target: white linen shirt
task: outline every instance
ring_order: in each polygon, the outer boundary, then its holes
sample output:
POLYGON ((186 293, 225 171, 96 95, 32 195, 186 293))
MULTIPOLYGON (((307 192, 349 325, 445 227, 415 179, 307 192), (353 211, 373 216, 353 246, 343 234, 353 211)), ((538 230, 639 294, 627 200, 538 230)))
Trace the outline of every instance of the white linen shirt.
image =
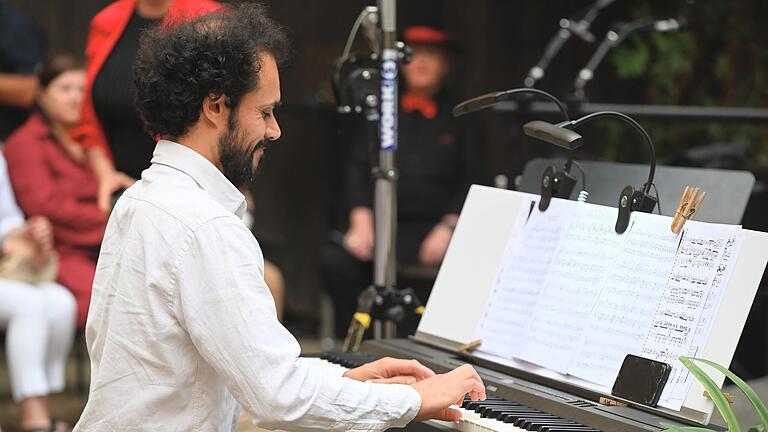
POLYGON ((89 399, 75 431, 234 431, 241 405, 252 414, 255 423, 263 428, 297 431, 310 429, 376 431, 405 425, 419 412, 421 399, 411 386, 362 383, 310 365, 299 357, 300 345, 277 320, 274 302, 263 278, 263 256, 257 241, 240 220, 245 212, 245 198, 212 163, 191 149, 169 141, 158 142, 150 168, 143 172, 142 179, 124 193, 110 216, 97 266, 86 332, 92 370, 89 399))

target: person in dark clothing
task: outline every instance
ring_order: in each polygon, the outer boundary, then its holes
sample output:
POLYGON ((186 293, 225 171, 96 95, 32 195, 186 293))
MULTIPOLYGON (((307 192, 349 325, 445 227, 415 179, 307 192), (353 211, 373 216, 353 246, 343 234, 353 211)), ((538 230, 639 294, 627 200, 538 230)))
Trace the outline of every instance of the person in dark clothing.
MULTIPOLYGON (((397 189, 398 203, 396 250, 399 265, 439 266, 444 256, 470 185, 480 182, 484 150, 480 131, 464 118, 454 119, 450 110, 458 101, 442 86, 449 69, 446 34, 437 28, 421 27, 408 27, 402 36, 413 51, 412 62, 401 68, 406 90, 400 95, 398 146, 395 158, 399 174, 397 189)), ((373 187, 367 142, 360 140, 353 147, 347 173, 348 227, 345 233, 323 250, 322 265, 323 282, 334 303, 336 336, 343 338, 357 305, 357 297, 371 282, 374 239, 373 216, 373 187)))
POLYGON ((139 44, 139 36, 142 31, 151 28, 159 23, 161 18, 147 18, 134 11, 123 32, 95 78, 92 89, 93 105, 110 147, 116 170, 136 179, 140 178, 142 171, 149 167, 156 141, 144 131, 142 123, 137 115, 134 102, 135 94, 135 86, 131 77, 134 60, 139 44))
POLYGON ((90 164, 99 182, 97 203, 101 211, 107 213, 111 208, 112 194, 130 186, 149 165, 155 145, 155 139, 145 132, 136 110, 134 99, 136 93, 132 72, 141 32, 153 27, 206 14, 218 9, 220 4, 212 0, 118 0, 103 9, 92 19, 86 47, 87 67, 87 79, 81 120, 76 129, 70 135, 85 148, 90 164))
POLYGON ((37 74, 45 56, 45 39, 42 31, 32 20, 7 4, 5 0, 0 0, 0 142, 4 141, 7 137, 27 119, 33 104, 36 91, 38 87, 37 74))

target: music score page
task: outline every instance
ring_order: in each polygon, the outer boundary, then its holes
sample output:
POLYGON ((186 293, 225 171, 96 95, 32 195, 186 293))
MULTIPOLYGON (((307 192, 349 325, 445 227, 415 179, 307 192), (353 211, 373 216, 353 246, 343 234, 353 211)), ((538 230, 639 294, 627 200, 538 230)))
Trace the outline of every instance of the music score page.
POLYGON ((741 227, 688 221, 679 236, 670 231, 671 218, 634 212, 628 231, 620 235, 613 230, 618 210, 614 208, 554 199, 545 213, 538 211, 537 198, 522 206, 477 330, 477 337, 483 341, 480 351, 504 358, 526 361, 553 371, 597 384, 596 389, 610 389, 626 354, 633 354, 669 363, 674 367, 658 405, 680 411, 693 379, 678 359, 680 355, 696 356, 705 344, 739 249, 741 237, 741 227))

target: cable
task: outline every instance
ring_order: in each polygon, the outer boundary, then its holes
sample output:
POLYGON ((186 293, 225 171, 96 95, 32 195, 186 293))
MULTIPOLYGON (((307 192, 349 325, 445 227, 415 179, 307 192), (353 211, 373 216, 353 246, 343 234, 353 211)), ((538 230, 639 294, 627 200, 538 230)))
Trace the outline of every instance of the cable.
POLYGON ((660 215, 662 215, 660 199, 659 194, 659 192, 655 184, 653 182, 651 185, 654 190, 656 194, 657 208, 659 216, 660 215))
POLYGON ((581 189, 587 191, 588 191, 588 189, 586 185, 586 179, 585 172, 583 168, 579 162, 573 159, 572 164, 580 171, 582 179, 582 185, 581 189))
POLYGON ((648 147, 650 155, 650 166, 648 179, 644 186, 643 191, 647 196, 650 192, 650 188, 653 183, 656 165, 656 153, 651 138, 642 126, 636 121, 625 114, 613 111, 599 111, 587 115, 576 120, 570 121, 565 125, 561 124, 557 126, 569 126, 574 127, 600 117, 612 117, 617 118, 633 126, 641 135, 648 147))
POLYGON ((351 30, 346 43, 342 56, 343 60, 348 57, 360 26, 362 25, 362 21, 365 19, 369 12, 367 9, 364 9, 358 16, 351 30))

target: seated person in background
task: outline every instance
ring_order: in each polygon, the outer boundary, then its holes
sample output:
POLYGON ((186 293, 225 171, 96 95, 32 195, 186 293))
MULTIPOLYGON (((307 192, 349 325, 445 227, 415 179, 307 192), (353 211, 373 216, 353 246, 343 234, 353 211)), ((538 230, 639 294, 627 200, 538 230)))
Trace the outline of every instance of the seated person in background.
POLYGON ((106 224, 105 216, 96 205, 97 183, 81 147, 70 139, 68 133, 77 123, 81 108, 85 75, 82 63, 73 57, 60 54, 47 63, 40 74, 40 90, 37 97, 37 110, 26 123, 8 138, 4 150, 12 185, 20 207, 28 217, 43 216, 50 220, 53 226, 54 246, 59 255, 60 270, 57 281, 73 292, 78 304, 78 327, 83 328, 86 319, 98 252, 106 224))
POLYGON ((75 326, 76 305, 72 294, 60 285, 51 281, 55 278, 56 262, 50 223, 43 217, 32 217, 25 223, 21 210, 17 207, 8 179, 5 160, 0 153, 0 328, 5 329, 6 351, 13 399, 19 404, 19 426, 23 432, 65 431, 70 429, 66 425, 51 420, 48 406, 48 394, 64 391, 66 362, 73 339, 75 326))
MULTIPOLYGON (((397 187, 398 213, 396 247, 398 264, 438 267, 444 256, 470 185, 478 182, 484 156, 480 130, 467 124, 467 118, 453 118, 451 109, 458 101, 444 89, 443 81, 449 71, 447 34, 435 28, 418 26, 406 28, 403 35, 405 41, 413 50, 412 61, 400 69, 406 87, 400 97, 398 144, 395 163, 400 175, 397 187)), ((353 144, 347 175, 348 228, 341 242, 327 245, 323 252, 322 267, 323 284, 332 297, 335 310, 335 332, 337 337, 343 338, 357 306, 357 297, 372 281, 372 263, 374 240, 373 189, 368 144, 363 139, 353 144)))

